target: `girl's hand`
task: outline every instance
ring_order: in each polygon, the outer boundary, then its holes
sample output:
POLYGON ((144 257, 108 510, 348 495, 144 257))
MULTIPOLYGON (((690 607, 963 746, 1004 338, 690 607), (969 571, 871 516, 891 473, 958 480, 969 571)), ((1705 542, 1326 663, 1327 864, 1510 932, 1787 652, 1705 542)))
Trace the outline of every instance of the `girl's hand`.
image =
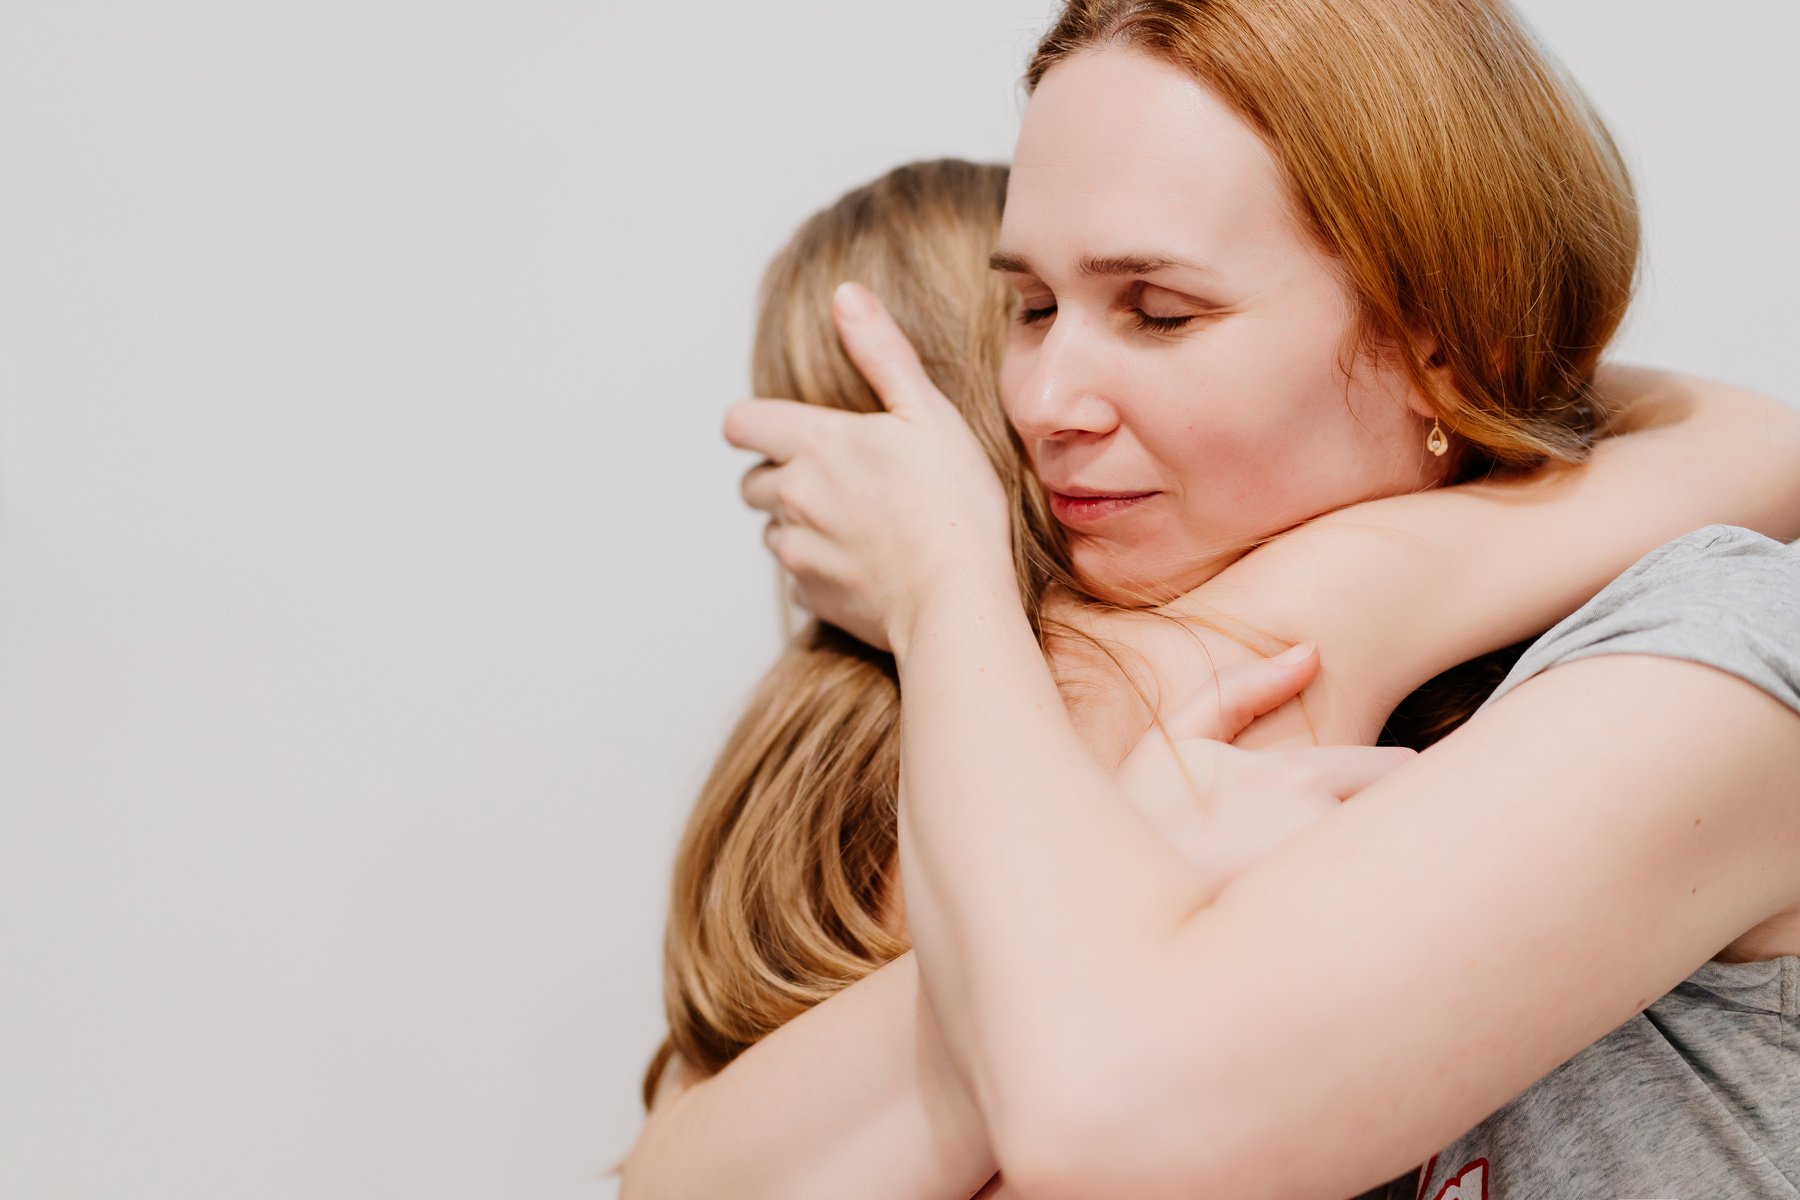
POLYGON ((1227 743, 1258 717, 1298 695, 1316 674, 1319 662, 1315 645, 1305 642, 1276 657, 1225 669, 1202 691, 1147 732, 1115 772, 1115 780, 1175 850, 1211 883, 1215 893, 1254 861, 1270 853, 1354 794, 1417 755, 1404 748, 1348 746, 1313 747, 1289 751, 1236 749, 1227 743))
POLYGON ((843 284, 835 296, 834 314, 844 348, 887 408, 882 414, 860 414, 779 400, 756 399, 733 406, 725 416, 724 436, 734 446, 760 452, 766 461, 748 470, 741 485, 746 504, 771 515, 764 541, 795 580, 795 598, 813 614, 878 647, 893 647, 931 595, 966 587, 971 580, 1013 591, 1007 503, 1000 482, 959 412, 931 383, 909 342, 874 296, 859 285, 843 284))

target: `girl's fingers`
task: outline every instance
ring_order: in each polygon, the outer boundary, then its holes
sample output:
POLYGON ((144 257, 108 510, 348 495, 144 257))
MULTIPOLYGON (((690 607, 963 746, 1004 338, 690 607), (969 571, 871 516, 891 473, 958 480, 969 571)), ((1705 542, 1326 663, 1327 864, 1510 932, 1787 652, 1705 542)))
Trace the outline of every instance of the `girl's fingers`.
POLYGON ((778 485, 777 472, 781 469, 771 462, 765 461, 747 469, 741 479, 740 490, 742 500, 750 508, 775 515, 778 502, 778 485))
POLYGON ((733 446, 760 453, 771 463, 782 464, 799 454, 816 438, 821 430, 840 420, 852 419, 855 414, 787 400, 752 399, 732 405, 726 412, 722 428, 725 439, 733 446))
POLYGON ((934 404, 949 405, 929 379, 911 343, 873 293, 856 283, 843 283, 834 294, 833 311, 839 337, 849 357, 880 398, 888 412, 900 415, 918 415, 934 404))
POLYGON ((1230 742, 1257 718, 1300 694, 1317 674, 1319 662, 1315 644, 1307 641, 1271 658, 1236 665, 1220 670, 1206 686, 1162 719, 1170 738, 1230 742))

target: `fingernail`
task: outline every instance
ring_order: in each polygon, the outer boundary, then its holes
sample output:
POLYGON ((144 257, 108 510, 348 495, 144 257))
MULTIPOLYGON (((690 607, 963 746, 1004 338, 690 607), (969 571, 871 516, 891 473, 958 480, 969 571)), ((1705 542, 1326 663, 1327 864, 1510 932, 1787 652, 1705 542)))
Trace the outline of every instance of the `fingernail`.
POLYGON ((834 297, 840 313, 847 317, 858 319, 867 317, 875 310, 871 295, 863 288, 851 282, 842 282, 835 291, 834 297))
POLYGON ((1297 644, 1275 657, 1272 661, 1279 664, 1288 665, 1305 660, 1315 650, 1316 642, 1308 640, 1297 644))

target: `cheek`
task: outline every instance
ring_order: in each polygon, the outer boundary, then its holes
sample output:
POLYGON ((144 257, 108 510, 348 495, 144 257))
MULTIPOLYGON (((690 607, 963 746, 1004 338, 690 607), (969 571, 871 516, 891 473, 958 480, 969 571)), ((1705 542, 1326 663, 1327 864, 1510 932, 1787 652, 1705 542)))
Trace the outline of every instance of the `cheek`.
MULTIPOLYGON (((1230 342, 1218 345, 1208 370, 1205 403, 1194 405, 1196 420, 1205 420, 1205 428, 1225 449, 1256 459, 1293 453, 1319 453, 1353 436, 1344 424, 1354 421, 1350 380, 1338 351, 1343 330, 1341 322, 1321 320, 1310 322, 1271 321, 1245 325, 1230 342)), ((1250 461, 1239 465, 1252 469, 1260 464, 1250 461)))
POLYGON ((1346 401, 1345 379, 1333 356, 1281 354, 1277 347, 1238 345, 1243 353, 1217 357, 1204 373, 1189 376, 1201 382, 1173 394, 1166 388, 1160 402, 1143 406, 1140 416, 1143 438, 1181 484, 1196 515, 1261 534, 1263 524, 1283 524, 1297 509, 1316 511, 1315 492, 1335 492, 1334 483, 1363 446, 1346 401))
POLYGON ((1217 347, 1200 362, 1172 364, 1157 386, 1141 391, 1135 414, 1137 427, 1170 465, 1205 462, 1212 471, 1233 475, 1259 471, 1287 445, 1310 440, 1327 417, 1332 395, 1328 380, 1313 365, 1247 339, 1236 339, 1232 345, 1217 347))

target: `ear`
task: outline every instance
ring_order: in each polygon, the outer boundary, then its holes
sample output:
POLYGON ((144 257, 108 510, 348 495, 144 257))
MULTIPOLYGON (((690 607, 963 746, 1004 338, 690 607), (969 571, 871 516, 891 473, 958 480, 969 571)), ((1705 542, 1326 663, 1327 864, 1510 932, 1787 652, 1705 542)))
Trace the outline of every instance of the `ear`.
MULTIPOLYGON (((1450 390, 1452 381, 1450 369, 1440 350, 1436 339, 1427 334, 1417 333, 1412 344, 1412 352, 1419 355, 1431 393, 1444 394, 1450 390)), ((1422 420, 1428 421, 1440 419, 1440 414, 1431 401, 1430 395, 1411 388, 1406 401, 1409 410, 1422 420)))
POLYGON ((1351 326, 1348 358, 1353 363, 1367 362, 1404 381, 1397 397, 1410 414, 1427 425, 1434 420, 1441 420, 1441 414, 1433 402, 1433 396, 1446 394, 1451 390, 1452 378, 1435 336, 1423 329, 1411 326, 1404 335, 1391 331, 1381 332, 1366 319, 1351 326), (1425 379, 1422 386, 1414 382, 1413 366, 1416 361, 1425 379))

